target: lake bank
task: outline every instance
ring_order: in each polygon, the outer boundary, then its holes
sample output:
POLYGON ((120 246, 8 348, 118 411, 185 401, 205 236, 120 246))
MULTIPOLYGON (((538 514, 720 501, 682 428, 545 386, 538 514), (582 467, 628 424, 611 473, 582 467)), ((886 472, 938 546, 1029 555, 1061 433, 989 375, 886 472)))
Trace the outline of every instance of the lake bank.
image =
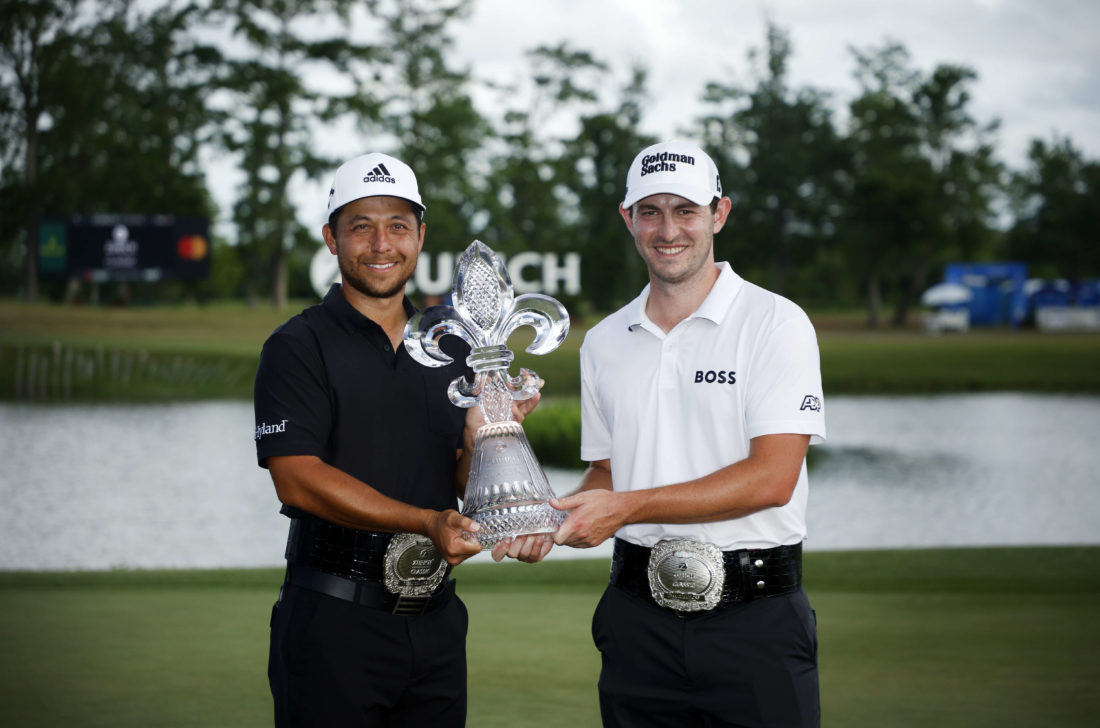
MULTIPOLYGON (((284 312, 235 304, 138 308, 67 307, 54 304, 29 305, 0 299, 0 401, 71 402, 137 402, 251 398, 252 379, 262 343, 272 330, 306 303, 296 304, 284 312)), ((822 315, 818 328, 825 394, 932 393, 980 391, 1100 392, 1100 334, 1045 334, 1030 330, 973 330, 967 334, 932 336, 918 329, 864 329, 856 316, 822 315)), ((579 396, 578 351, 586 329, 598 319, 575 323, 566 341, 553 353, 538 358, 521 351, 530 341, 529 330, 520 330, 509 341, 517 356, 513 367, 525 366, 536 370, 546 382, 547 397, 568 398, 579 396)))

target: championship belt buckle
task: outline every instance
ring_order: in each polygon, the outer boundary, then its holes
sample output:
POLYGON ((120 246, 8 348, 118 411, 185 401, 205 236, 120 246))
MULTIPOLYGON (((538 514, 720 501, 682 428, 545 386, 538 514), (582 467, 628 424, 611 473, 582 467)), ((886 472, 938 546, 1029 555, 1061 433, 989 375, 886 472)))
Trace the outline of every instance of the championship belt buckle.
POLYGON ((725 572, 722 552, 715 545, 687 539, 659 541, 651 550, 647 571, 651 594, 658 605, 680 612, 691 612, 713 610, 720 601, 725 578, 725 572))
POLYGON ((398 596, 397 603, 393 610, 395 614, 421 613, 427 605, 428 599, 444 579, 449 566, 430 540, 421 534, 399 533, 392 538, 384 555, 383 584, 389 592, 398 596))

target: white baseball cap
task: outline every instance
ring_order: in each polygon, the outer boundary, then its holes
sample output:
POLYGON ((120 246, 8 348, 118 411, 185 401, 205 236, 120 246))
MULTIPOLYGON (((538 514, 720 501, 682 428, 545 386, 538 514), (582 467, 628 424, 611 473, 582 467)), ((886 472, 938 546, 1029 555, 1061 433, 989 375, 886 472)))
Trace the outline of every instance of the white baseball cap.
POLYGON ((376 152, 362 155, 345 162, 337 170, 328 196, 327 217, 344 205, 358 199, 374 196, 390 196, 406 199, 423 212, 425 207, 419 194, 417 180, 411 168, 392 156, 376 152))
POLYGON ((655 144, 641 151, 634 159, 627 173, 625 197, 620 207, 628 209, 640 200, 655 194, 674 194, 685 198, 698 205, 709 205, 715 197, 722 197, 722 188, 717 168, 710 156, 696 145, 686 141, 674 140, 655 144))

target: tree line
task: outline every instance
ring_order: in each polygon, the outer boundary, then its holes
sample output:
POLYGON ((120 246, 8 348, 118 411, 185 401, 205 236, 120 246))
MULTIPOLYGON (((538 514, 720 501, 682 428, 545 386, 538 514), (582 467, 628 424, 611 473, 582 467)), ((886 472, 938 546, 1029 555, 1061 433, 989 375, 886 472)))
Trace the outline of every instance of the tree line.
MULTIPOLYGON (((34 228, 40 216, 106 212, 219 216, 203 173, 215 159, 228 159, 236 173, 229 239, 215 236, 211 277, 191 286, 160 284, 155 296, 264 299, 281 308, 290 297, 311 297, 307 270, 320 233, 297 220, 288 190, 309 180, 325 185, 342 159, 373 149, 393 153, 415 169, 428 207, 428 248, 459 251, 477 237, 505 254, 527 249, 582 253, 582 295, 566 304, 579 314, 609 311, 636 295, 647 276, 616 213, 627 167, 638 150, 657 140, 643 131, 648 92, 646 67, 615 68, 596 53, 564 43, 530 49, 512 84, 492 86, 456 64, 453 34, 476 0, 162 0, 5 0, 0 11, 0 279, 3 289, 30 299, 64 296, 64 285, 38 280, 34 228), (319 143, 337 129, 355 129, 360 145, 334 156, 319 143), (473 103, 475 92, 495 99, 491 117, 473 103)), ((1100 161, 1086 157, 1066 136, 1033 140, 1023 169, 1013 169, 997 157, 997 121, 973 118, 970 95, 978 76, 967 66, 944 62, 927 71, 916 67, 902 44, 850 49, 858 93, 843 107, 822 88, 792 85, 787 72, 793 49, 787 31, 771 24, 761 45, 745 58, 749 83, 699 78, 701 114, 685 119, 678 135, 696 140, 714 157, 735 210, 715 247, 743 276, 808 305, 866 306, 868 324, 903 324, 946 261, 1021 260, 1036 277, 1100 277, 1100 161)))

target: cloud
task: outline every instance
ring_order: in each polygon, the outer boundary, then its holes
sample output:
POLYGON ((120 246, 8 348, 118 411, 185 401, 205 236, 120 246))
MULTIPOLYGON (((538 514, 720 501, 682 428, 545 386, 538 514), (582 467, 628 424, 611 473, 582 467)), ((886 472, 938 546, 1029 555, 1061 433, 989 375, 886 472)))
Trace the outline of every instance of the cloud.
POLYGON ((857 92, 851 48, 881 48, 889 39, 902 43, 910 53, 914 66, 927 73, 941 62, 969 66, 979 74, 972 88, 972 111, 981 123, 1001 119, 1001 151, 1011 165, 1020 163, 1030 137, 1047 137, 1056 129, 1092 156, 1100 156, 1100 50, 1094 38, 1100 23, 1100 4, 1089 0, 1055 0, 1043 4, 1022 0, 776 0, 765 2, 617 0, 476 0, 472 19, 456 48, 480 75, 514 78, 526 68, 523 52, 539 45, 566 41, 611 63, 622 78, 635 61, 648 66, 651 98, 643 123, 649 132, 668 136, 687 126, 701 110, 699 99, 707 80, 750 84, 755 76, 746 57, 750 48, 763 49, 768 19, 790 33, 793 49, 789 70, 792 86, 813 86, 836 94, 835 105, 844 104, 857 92))

